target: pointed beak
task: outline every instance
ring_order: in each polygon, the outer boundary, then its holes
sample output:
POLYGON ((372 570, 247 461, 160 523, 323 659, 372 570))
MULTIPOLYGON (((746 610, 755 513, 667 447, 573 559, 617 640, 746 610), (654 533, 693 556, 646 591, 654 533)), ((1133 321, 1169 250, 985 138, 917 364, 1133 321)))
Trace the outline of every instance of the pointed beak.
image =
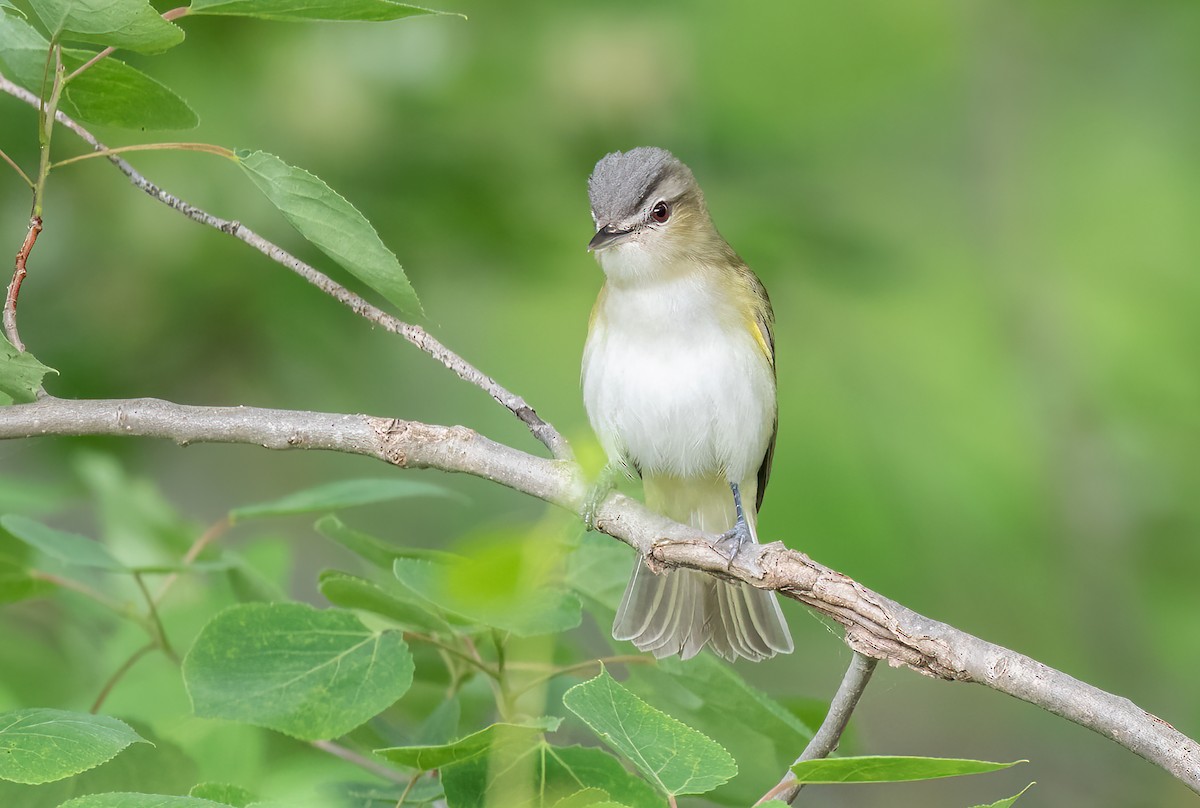
POLYGON ((621 229, 613 224, 608 224, 601 228, 593 237, 588 244, 588 251, 596 251, 613 245, 632 233, 632 229, 621 229))

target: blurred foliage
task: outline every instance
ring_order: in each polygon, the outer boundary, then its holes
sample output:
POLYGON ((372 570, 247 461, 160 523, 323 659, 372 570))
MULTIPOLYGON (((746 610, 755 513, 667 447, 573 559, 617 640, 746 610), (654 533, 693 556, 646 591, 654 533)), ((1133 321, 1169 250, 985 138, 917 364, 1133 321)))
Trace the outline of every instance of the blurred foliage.
MULTIPOLYGON (((317 174, 363 212, 406 268, 437 337, 526 398, 582 448, 591 440, 577 390, 579 355, 600 273, 583 248, 591 234, 583 182, 598 156, 636 145, 664 145, 690 164, 706 191, 717 225, 770 289, 778 319, 781 431, 760 529, 911 607, 1128 697, 1194 736, 1200 731, 1196 570, 1200 570, 1200 276, 1199 272, 1200 5, 1193 2, 906 2, 606 3, 461 0, 452 7, 469 18, 427 17, 387 25, 273 23, 215 18, 184 19, 187 43, 160 56, 127 59, 180 93, 202 122, 180 138, 267 151, 317 174)), ((159 396, 185 402, 362 412, 471 426, 498 440, 539 448, 515 419, 411 347, 363 322, 262 256, 151 201, 101 161, 87 161, 51 176, 45 225, 21 297, 21 336, 38 358, 58 370, 47 389, 65 397, 159 396)), ((132 441, 46 439, 0 444, 0 504, 100 537, 128 563, 160 563, 233 507, 377 470, 360 458, 268 453, 249 447, 177 447, 132 441)), ((990 692, 881 672, 858 711, 857 747, 870 753, 949 754, 1033 763, 997 777, 994 795, 969 782, 812 792, 827 804, 967 804, 1014 793, 1032 778, 1044 804, 1182 805, 1187 791, 1106 740, 990 692)), ((9 606, 0 617, 0 709, 33 704, 82 710, 141 637, 99 621, 70 597, 9 606)), ((201 750, 199 777, 271 793, 325 776, 338 762, 252 729, 192 720, 183 692, 163 684, 168 661, 145 659, 113 694, 109 707, 201 750)), ((446 548, 471 531, 504 534, 540 518, 540 506, 477 480, 445 480, 472 499, 364 508, 359 524, 404 544, 446 548)), ((152 180, 217 215, 240 220, 356 289, 362 288, 301 240, 232 167, 206 154, 152 154, 130 158, 152 180)), ((315 571, 343 557, 299 520, 233 533, 260 582, 318 602, 315 571)), ((798 653, 742 672, 761 688, 781 697, 829 696, 849 655, 832 631, 787 603, 798 653)), ((26 168, 36 165, 35 111, 0 96, 0 147, 26 168)), ((0 244, 19 247, 28 218, 28 192, 8 170, 0 173, 0 244)), ((165 618, 184 649, 206 620, 181 603, 165 618)), ((588 621, 563 641, 606 650, 604 621, 588 621)), ((487 693, 468 692, 463 712, 478 719, 487 693)), ((142 141, 140 136, 98 128, 111 145, 142 141)), ((83 150, 60 132, 62 154, 83 150)))

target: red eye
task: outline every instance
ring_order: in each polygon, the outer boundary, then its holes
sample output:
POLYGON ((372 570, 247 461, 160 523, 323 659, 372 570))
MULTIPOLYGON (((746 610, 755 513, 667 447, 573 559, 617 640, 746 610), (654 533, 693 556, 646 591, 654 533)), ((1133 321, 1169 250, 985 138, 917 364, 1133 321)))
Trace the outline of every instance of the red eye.
POLYGON ((669 206, 665 201, 660 201, 655 204, 650 213, 651 219, 660 224, 667 222, 670 216, 671 211, 669 206))

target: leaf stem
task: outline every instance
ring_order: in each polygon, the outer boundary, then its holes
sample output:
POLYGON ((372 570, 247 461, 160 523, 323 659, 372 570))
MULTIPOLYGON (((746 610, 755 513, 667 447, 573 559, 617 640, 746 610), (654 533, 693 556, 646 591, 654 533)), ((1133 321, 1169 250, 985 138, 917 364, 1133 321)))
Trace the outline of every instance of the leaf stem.
MULTIPOLYGON (((100 61, 112 54, 117 48, 110 46, 100 51, 85 63, 65 77, 64 81, 69 82, 88 69, 100 61)), ((162 18, 167 21, 171 21, 187 14, 190 8, 186 7, 179 7, 163 13, 162 18)))
POLYGON ((311 746, 353 764, 382 778, 397 783, 405 783, 409 781, 409 777, 346 747, 332 741, 324 740, 310 741, 311 746))
POLYGON ((415 785, 415 784, 421 775, 420 772, 411 778, 403 790, 396 804, 395 808, 402 808, 409 794, 415 785))
POLYGON ((150 623, 152 630, 152 637, 156 644, 169 658, 178 663, 180 659, 171 646, 163 624, 154 598, 150 593, 141 573, 134 572, 133 577, 147 605, 150 623))
POLYGON ((34 185, 33 181, 10 156, 0 149, 0 159, 2 159, 19 174, 23 181, 32 189, 34 185))
MULTIPOLYGON (((227 513, 211 525, 195 540, 182 559, 183 565, 188 565, 194 562, 206 547, 218 539, 232 527, 232 521, 227 513)), ((179 577, 179 573, 172 573, 165 578, 151 602, 152 607, 160 603, 179 577)))
POLYGON ((128 605, 109 597, 101 592, 79 581, 54 574, 31 568, 28 575, 33 579, 47 582, 59 587, 75 592, 101 605, 121 617, 127 619, 132 619, 149 631, 149 622, 146 618, 128 605))
POLYGON ((51 168, 58 168, 92 158, 109 156, 127 152, 142 151, 170 150, 193 151, 209 153, 232 160, 237 160, 236 154, 230 149, 212 144, 188 142, 166 142, 164 143, 138 144, 113 148, 107 148, 90 152, 53 163, 51 168))
POLYGON ((157 642, 153 640, 139 648, 124 661, 105 683, 90 710, 92 714, 96 715, 116 685, 141 658, 159 647, 157 642))
MULTIPOLYGON (((513 694, 515 699, 528 691, 554 678, 581 670, 586 670, 597 665, 620 664, 657 664, 657 660, 653 656, 640 654, 636 655, 622 655, 605 657, 588 660, 570 665, 556 668, 544 675, 530 681, 513 694)), ((510 667, 517 668, 522 666, 518 664, 510 664, 510 667)))

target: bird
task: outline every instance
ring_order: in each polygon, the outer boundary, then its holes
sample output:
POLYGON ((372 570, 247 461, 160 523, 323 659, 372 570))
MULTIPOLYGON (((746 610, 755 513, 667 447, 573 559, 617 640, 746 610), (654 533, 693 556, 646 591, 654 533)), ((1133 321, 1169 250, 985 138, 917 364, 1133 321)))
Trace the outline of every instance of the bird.
MULTIPOLYGON (((745 542, 757 542, 757 517, 770 474, 777 431, 774 314, 763 284, 715 228, 693 171, 666 150, 647 146, 609 153, 598 161, 587 183, 595 233, 588 245, 606 277, 592 310, 582 363, 581 384, 587 416, 609 462, 594 498, 608 493, 619 470, 642 477, 645 505, 663 515, 720 537, 732 560, 745 542)), ((775 594, 740 582, 727 582, 697 571, 677 569, 656 573, 638 558, 614 620, 612 635, 660 658, 677 655, 686 661, 707 646, 721 658, 758 661, 793 651, 793 641, 775 594)))

